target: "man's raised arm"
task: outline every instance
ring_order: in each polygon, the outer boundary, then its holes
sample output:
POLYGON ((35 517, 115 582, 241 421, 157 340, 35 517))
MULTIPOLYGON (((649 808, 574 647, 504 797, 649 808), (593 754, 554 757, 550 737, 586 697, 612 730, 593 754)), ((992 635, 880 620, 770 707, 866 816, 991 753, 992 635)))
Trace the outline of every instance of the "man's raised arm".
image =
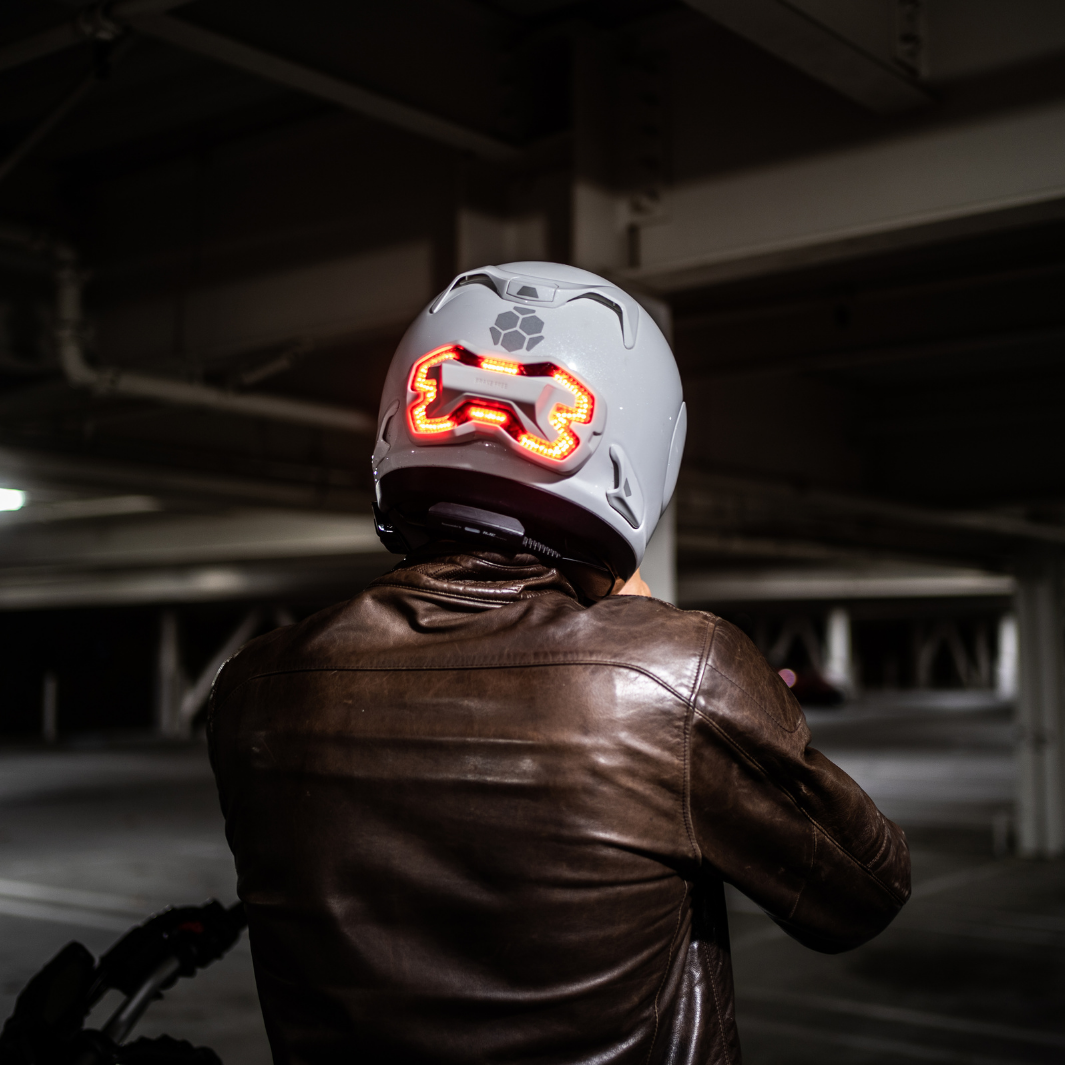
POLYGON ((910 861, 903 830, 883 816, 866 794, 849 776, 809 745, 810 735, 799 702, 754 646, 736 627, 718 620, 695 698, 690 744, 690 810, 694 835, 704 862, 766 910, 787 933, 813 949, 831 953, 854 948, 884 930, 910 895, 910 861))

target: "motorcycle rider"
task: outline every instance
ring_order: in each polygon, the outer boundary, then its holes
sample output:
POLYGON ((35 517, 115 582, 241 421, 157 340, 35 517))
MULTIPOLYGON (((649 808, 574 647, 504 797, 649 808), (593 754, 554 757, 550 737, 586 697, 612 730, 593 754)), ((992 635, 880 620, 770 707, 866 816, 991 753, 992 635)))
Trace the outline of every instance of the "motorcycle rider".
POLYGON ((522 262, 464 272, 418 316, 399 345, 385 385, 373 458, 379 534, 404 560, 355 598, 255 640, 229 661, 216 680, 209 713, 211 755, 248 919, 258 990, 276 1062, 739 1062, 723 883, 731 883, 761 906, 789 935, 818 951, 857 947, 887 926, 909 895, 909 858, 904 835, 842 771, 812 748, 802 711, 788 688, 741 631, 708 612, 682 610, 649 597, 636 569, 676 483, 687 422, 677 367, 661 331, 632 298, 600 276, 559 264, 522 262))

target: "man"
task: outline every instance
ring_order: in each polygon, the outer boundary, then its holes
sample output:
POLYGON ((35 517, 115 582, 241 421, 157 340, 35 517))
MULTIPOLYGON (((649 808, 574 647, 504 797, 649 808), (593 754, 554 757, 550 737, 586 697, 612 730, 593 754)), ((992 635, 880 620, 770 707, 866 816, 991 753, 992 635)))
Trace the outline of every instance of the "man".
POLYGON ((633 575, 676 482, 687 422, 678 372, 665 338, 631 298, 601 277, 558 264, 515 263, 461 274, 416 320, 399 346, 384 390, 374 462, 379 533, 405 560, 356 598, 254 641, 229 662, 216 681, 209 718, 212 758, 248 918, 259 994, 277 1063, 739 1062, 723 883, 736 885, 800 942, 828 952, 852 949, 885 928, 909 895, 909 860, 904 836, 844 773, 811 748, 802 711, 785 685, 741 632, 710 614, 651 600, 633 575))

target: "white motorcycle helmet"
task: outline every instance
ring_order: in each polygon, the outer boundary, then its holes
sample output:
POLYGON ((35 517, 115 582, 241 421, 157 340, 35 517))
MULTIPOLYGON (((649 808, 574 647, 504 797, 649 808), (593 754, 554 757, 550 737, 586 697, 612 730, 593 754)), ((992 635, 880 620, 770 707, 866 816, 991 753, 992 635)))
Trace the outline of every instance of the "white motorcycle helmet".
POLYGON ((546 262, 519 262, 462 272, 411 324, 393 358, 383 391, 373 463, 378 533, 387 548, 401 554, 440 537, 500 548, 530 550, 558 566, 593 599, 604 595, 638 568, 652 534, 675 489, 686 433, 686 413, 679 374, 671 350, 657 325, 632 297, 602 277, 574 267, 546 262))

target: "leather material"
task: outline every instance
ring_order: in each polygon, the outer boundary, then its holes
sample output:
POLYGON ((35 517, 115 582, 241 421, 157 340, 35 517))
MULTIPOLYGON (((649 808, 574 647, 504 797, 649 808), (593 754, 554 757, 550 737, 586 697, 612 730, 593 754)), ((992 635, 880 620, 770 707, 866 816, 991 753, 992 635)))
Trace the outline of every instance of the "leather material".
POLYGON ((884 929, 909 895, 909 858, 904 837, 850 778, 812 748, 801 708, 743 633, 714 616, 639 597, 615 596, 585 607, 565 579, 530 555, 448 554, 438 546, 407 560, 354 599, 250 642, 217 678, 209 710, 210 751, 249 926, 260 1000, 277 1063, 371 1062, 711 1063, 739 1063, 723 880, 738 886, 799 940, 824 951, 853 948, 884 929))

